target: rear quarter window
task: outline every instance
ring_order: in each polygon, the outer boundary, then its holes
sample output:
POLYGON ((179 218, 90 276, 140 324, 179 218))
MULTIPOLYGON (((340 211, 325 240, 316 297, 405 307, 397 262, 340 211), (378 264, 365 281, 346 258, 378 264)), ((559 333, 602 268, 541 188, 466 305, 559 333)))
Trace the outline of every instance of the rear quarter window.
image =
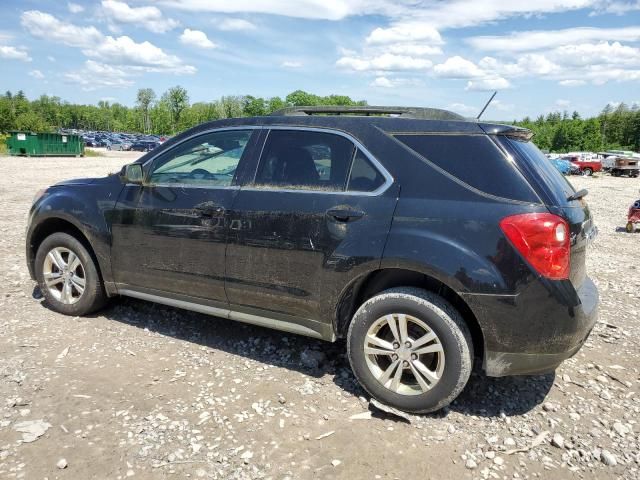
POLYGON ((435 135, 413 134, 399 134, 394 137, 422 157, 468 185, 487 194, 504 198, 528 202, 539 202, 538 198, 530 186, 511 161, 507 159, 502 152, 487 135, 435 135))

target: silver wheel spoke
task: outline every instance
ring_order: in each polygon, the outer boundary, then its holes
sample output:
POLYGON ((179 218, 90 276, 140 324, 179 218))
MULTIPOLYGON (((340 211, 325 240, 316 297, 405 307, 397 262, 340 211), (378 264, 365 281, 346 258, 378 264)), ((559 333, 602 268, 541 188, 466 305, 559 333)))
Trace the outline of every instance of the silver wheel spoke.
POLYGON ((412 353, 419 355, 422 354, 436 353, 443 352, 443 350, 442 345, 438 343, 439 344, 434 344, 424 347, 412 350, 412 353))
POLYGON ((387 322, 395 340, 395 341, 400 342, 401 340, 400 338, 396 321, 393 315, 388 315, 384 318, 387 322))
POLYGON ((74 271, 81 265, 81 261, 80 260, 76 255, 71 252, 70 251, 69 258, 69 263, 68 261, 69 267, 69 271, 74 271))
POLYGON ((70 280, 73 285, 81 296, 84 291, 86 282, 84 281, 86 280, 82 278, 77 276, 73 276, 70 280))
POLYGON ((431 388, 430 384, 426 382, 424 378, 414 365, 414 362, 411 362, 410 365, 411 370, 419 385, 422 391, 424 392, 430 389, 431 388))
POLYGON ((389 356, 393 355, 394 352, 390 350, 383 349, 370 347, 365 347, 365 354, 370 355, 385 355, 389 356))
POLYGON ((387 383, 396 369, 400 364, 400 360, 394 360, 379 378, 378 380, 384 385, 387 383))
POLYGON ((408 336, 407 331, 407 320, 405 315, 401 313, 398 317, 399 330, 400 342, 403 343, 407 340, 408 336))
POLYGON ((414 360, 410 363, 412 363, 418 371, 432 383, 438 382, 439 378, 436 373, 428 369, 420 360, 414 360))
POLYGON ((62 288, 61 295, 61 301, 66 304, 70 303, 70 299, 71 295, 70 292, 71 288, 71 284, 70 281, 66 280, 62 288))
POLYGON ((434 332, 432 331, 431 331, 413 342, 412 347, 412 349, 415 353, 415 349, 416 349, 436 339, 437 338, 434 332))
POLYGON ((50 258, 52 262, 56 267, 57 268, 62 271, 65 268, 66 264, 62 258, 62 257, 60 253, 56 248, 48 253, 48 255, 50 258))
POLYGON ((368 335, 367 338, 367 343, 370 343, 376 346, 386 350, 393 350, 393 345, 389 342, 382 339, 374 335, 368 335))
POLYGON ((43 276, 47 287, 51 287, 60 283, 64 281, 64 280, 61 273, 59 272, 53 272, 49 273, 44 273, 43 276))
POLYGON ((397 392, 399 387, 403 372, 403 368, 399 361, 398 366, 395 373, 392 381, 390 387, 392 391, 397 392))

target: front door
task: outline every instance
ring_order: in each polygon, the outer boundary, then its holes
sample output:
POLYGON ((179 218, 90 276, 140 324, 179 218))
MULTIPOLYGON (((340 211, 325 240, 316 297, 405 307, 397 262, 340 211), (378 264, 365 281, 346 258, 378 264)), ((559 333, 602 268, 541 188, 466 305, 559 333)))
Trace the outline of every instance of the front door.
POLYGON ((226 237, 228 229, 228 212, 238 191, 238 167, 251 152, 259 130, 241 130, 223 130, 202 134, 182 142, 165 152, 146 167, 144 185, 127 185, 119 198, 112 223, 112 258, 113 274, 119 289, 143 291, 156 294, 168 293, 202 299, 214 305, 226 306, 227 302, 224 286, 226 237))
POLYGON ((344 287, 360 273, 374 269, 379 265, 397 198, 397 187, 392 185, 392 179, 349 139, 342 135, 322 131, 290 130, 282 128, 269 131, 253 184, 241 188, 229 215, 230 223, 227 252, 227 293, 232 309, 249 311, 256 309, 271 311, 269 316, 299 323, 324 334, 334 315, 335 303, 344 287))

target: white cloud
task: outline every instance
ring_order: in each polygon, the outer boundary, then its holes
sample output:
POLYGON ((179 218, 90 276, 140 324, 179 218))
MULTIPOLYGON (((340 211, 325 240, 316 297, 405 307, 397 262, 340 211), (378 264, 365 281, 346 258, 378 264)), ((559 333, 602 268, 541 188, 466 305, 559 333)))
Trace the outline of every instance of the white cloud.
POLYGON ((281 63, 281 66, 284 68, 299 68, 303 66, 303 65, 301 62, 297 61, 285 61, 281 63))
POLYGON ((387 71, 410 70, 424 70, 430 68, 433 64, 430 60, 426 59, 400 55, 395 55, 388 53, 383 54, 371 57, 355 57, 345 56, 339 59, 335 64, 339 67, 357 71, 387 71))
POLYGON ((238 18, 226 18, 221 22, 216 24, 217 28, 224 31, 245 31, 254 30, 257 28, 256 25, 246 20, 238 18))
POLYGON ((446 108, 450 110, 460 114, 464 116, 474 116, 478 114, 480 110, 478 107, 470 106, 466 104, 462 103, 450 103, 446 108))
POLYGON ((207 35, 203 32, 198 30, 193 30, 186 28, 183 32, 180 37, 180 42, 186 45, 192 46, 205 49, 212 49, 218 47, 215 43, 208 39, 207 35))
POLYGON ((433 45, 439 45, 443 43, 442 39, 439 33, 433 26, 414 22, 400 23, 388 28, 377 28, 372 31, 366 39, 366 43, 376 45, 392 44, 402 42, 424 42, 433 45))
POLYGON ((476 65, 474 63, 459 56, 449 57, 443 64, 435 65, 433 69, 436 76, 444 78, 450 78, 463 79, 479 77, 484 75, 483 71, 476 65))
POLYGON ((29 55, 26 49, 18 47, 10 46, 0 46, 0 58, 7 59, 18 60, 28 62, 32 61, 32 59, 29 55))
POLYGON ((102 42, 91 49, 82 50, 84 54, 89 57, 95 57, 106 63, 118 65, 125 65, 135 67, 145 71, 180 73, 183 74, 192 74, 196 72, 196 68, 191 66, 186 65, 176 56, 167 54, 160 48, 147 41, 138 43, 127 36, 123 36, 115 38, 111 36, 106 36, 102 42))
POLYGON ((50 55, 48 55, 47 58, 50 62, 56 62, 56 58, 50 55))
POLYGON ((500 90, 510 88, 511 86, 510 82, 506 79, 502 77, 496 76, 498 77, 489 77, 478 79, 471 80, 467 82, 465 89, 475 91, 481 91, 500 90))
MULTIPOLYGON (((138 43, 127 36, 114 37, 104 35, 94 27, 80 27, 67 22, 62 22, 52 15, 37 11, 24 12, 21 18, 22 24, 33 36, 74 47, 81 48, 85 56, 98 59, 105 64, 129 66, 140 71, 157 72, 166 72, 180 74, 192 74, 196 72, 196 68, 185 64, 177 56, 168 54, 158 47, 147 41, 138 43)), ((91 68, 94 76, 96 76, 97 62, 85 64, 85 70, 91 68)))
POLYGON ((103 35, 93 26, 85 27, 79 27, 67 22, 62 22, 55 17, 47 13, 31 10, 23 13, 21 17, 21 24, 31 35, 54 42, 62 43, 69 46, 87 48, 93 47, 103 39, 103 35))
POLYGON ((84 7, 81 5, 75 3, 69 2, 68 1, 67 6, 69 12, 74 13, 80 13, 84 11, 84 7))
POLYGON ((563 80, 559 81, 559 85, 566 87, 571 87, 582 86, 586 84, 586 81, 578 79, 566 79, 568 80, 563 80))
POLYGON ((116 0, 102 0, 101 4, 104 13, 108 19, 120 23, 130 23, 156 33, 164 33, 177 27, 180 23, 170 18, 165 18, 160 10, 154 6, 132 7, 124 2, 116 0))
POLYGON ((28 75, 36 79, 44 79, 45 77, 43 73, 39 70, 38 69, 34 69, 29 72, 28 75))
POLYGON ((394 87, 394 83, 389 79, 386 77, 381 77, 383 76, 379 77, 376 77, 370 84, 370 86, 375 87, 390 88, 394 87))
POLYGON ((598 44, 588 44, 568 45, 556 48, 549 55, 555 57, 565 65, 572 66, 605 65, 615 65, 640 66, 640 48, 625 46, 617 42, 611 43, 607 42, 603 42, 598 44))
POLYGON ((92 60, 87 60, 82 70, 67 72, 64 76, 68 82, 80 85, 83 90, 90 91, 105 87, 118 88, 126 88, 132 86, 134 83, 128 72, 123 69, 116 67, 96 62, 92 60))
POLYGON ((480 36, 472 37, 466 40, 475 49, 507 52, 533 51, 573 44, 597 41, 640 41, 640 26, 637 27, 603 28, 584 27, 544 31, 529 31, 515 32, 509 35, 499 36, 480 36))
POLYGON ((564 99, 558 99, 555 101, 555 105, 558 107, 563 108, 568 108, 571 104, 572 103, 568 100, 564 99))
POLYGON ((384 51, 394 54, 420 57, 421 56, 426 56, 441 55, 443 52, 441 48, 437 46, 419 44, 403 43, 398 43, 385 46, 384 51))

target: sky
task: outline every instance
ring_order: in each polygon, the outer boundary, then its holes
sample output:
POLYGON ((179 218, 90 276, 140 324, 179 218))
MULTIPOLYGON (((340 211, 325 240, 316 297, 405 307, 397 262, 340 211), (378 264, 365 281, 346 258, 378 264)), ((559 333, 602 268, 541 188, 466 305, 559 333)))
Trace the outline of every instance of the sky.
POLYGON ((449 109, 467 116, 475 116, 495 89, 499 93, 484 116, 508 120, 565 110, 587 116, 595 115, 608 103, 640 103, 640 0, 320 0, 74 0, 0 0, 0 91, 22 89, 30 99, 43 94, 58 96, 67 101, 94 104, 101 100, 134 105, 137 89, 151 87, 159 95, 174 84, 187 88, 191 102, 215 100, 223 95, 283 96, 298 89, 321 95, 340 94, 366 100, 372 105, 430 106, 449 109))

